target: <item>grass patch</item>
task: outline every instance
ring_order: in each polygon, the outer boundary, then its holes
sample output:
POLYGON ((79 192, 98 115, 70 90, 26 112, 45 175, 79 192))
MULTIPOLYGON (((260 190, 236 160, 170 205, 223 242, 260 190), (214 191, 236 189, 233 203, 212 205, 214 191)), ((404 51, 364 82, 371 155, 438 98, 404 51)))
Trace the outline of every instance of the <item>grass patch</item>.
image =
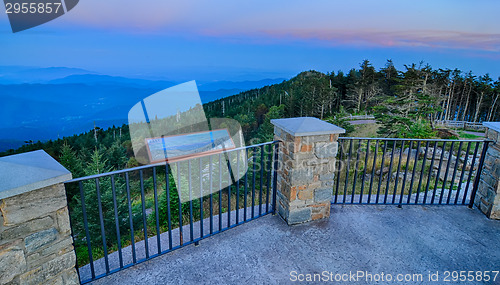
POLYGON ((378 136, 377 132, 380 126, 375 123, 371 123, 373 124, 368 124, 354 125, 355 130, 348 136, 353 137, 367 137, 371 138, 374 137, 378 137, 378 136))
POLYGON ((482 136, 480 136, 472 134, 466 133, 463 131, 459 131, 460 138, 467 139, 479 139, 484 137, 482 136))

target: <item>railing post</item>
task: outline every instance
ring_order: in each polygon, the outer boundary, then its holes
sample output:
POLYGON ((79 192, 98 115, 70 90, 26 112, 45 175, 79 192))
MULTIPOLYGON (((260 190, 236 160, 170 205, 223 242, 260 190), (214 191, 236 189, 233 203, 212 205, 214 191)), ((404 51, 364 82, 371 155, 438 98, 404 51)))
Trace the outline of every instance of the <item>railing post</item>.
POLYGON ((272 214, 276 216, 277 202, 277 187, 278 167, 278 159, 279 145, 277 142, 274 146, 274 155, 273 172, 273 176, 272 205, 272 214))
POLYGON ((71 173, 43 151, 37 151, 0 158, 0 284, 80 284, 75 267, 76 259, 71 232, 64 181, 71 179, 71 173))
POLYGON ((489 145, 489 141, 484 141, 479 163, 477 173, 473 183, 473 189, 471 193, 470 203, 469 204, 469 208, 472 208, 475 202, 475 199, 481 178, 482 172, 484 167, 484 163, 486 155, 489 145))
POLYGON ((488 142, 485 142, 483 153, 481 159, 483 163, 482 171, 477 184, 477 192, 474 199, 474 204, 487 216, 492 219, 500 219, 500 122, 487 122, 482 124, 487 128, 487 139, 492 141, 488 148, 488 142))
POLYGON ((333 178, 338 145, 338 135, 345 132, 345 130, 316 118, 306 117, 299 118, 279 119, 270 121, 275 127, 275 140, 281 140, 278 157, 277 186, 277 209, 280 216, 290 225, 296 224, 329 217, 333 190, 333 178))

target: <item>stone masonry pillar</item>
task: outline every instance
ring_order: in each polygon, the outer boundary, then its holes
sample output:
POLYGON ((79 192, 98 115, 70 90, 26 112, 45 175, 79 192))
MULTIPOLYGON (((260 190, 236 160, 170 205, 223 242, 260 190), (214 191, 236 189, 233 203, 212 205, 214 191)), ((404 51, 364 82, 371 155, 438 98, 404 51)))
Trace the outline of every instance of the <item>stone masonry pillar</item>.
POLYGON ((65 188, 63 182, 71 179, 72 174, 46 153, 41 150, 32 152, 9 156, 0 158, 0 284, 79 284, 79 279, 75 268, 76 256, 74 251, 69 218, 65 188))
POLYGON ((343 129, 313 117, 299 117, 301 118, 278 119, 270 121, 274 126, 275 140, 281 140, 278 157, 277 200, 278 214, 290 225, 297 224, 329 217, 332 197, 335 162, 338 146, 338 136, 346 131, 343 129))
POLYGON ((492 219, 500 219, 500 122, 487 122, 483 125, 487 127, 487 138, 495 142, 490 143, 485 157, 484 164, 479 183, 474 203, 482 212, 492 219))

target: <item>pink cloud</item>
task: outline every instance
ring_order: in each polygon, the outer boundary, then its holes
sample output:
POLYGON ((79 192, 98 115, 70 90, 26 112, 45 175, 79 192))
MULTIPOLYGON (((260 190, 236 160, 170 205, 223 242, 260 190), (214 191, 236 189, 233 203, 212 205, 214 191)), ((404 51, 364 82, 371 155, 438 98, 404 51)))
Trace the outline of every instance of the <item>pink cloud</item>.
POLYGON ((500 52, 500 34, 473 33, 469 32, 426 30, 419 31, 415 30, 403 31, 388 31, 344 30, 296 29, 284 30, 286 29, 274 30, 270 29, 258 31, 238 31, 206 29, 198 32, 204 36, 226 39, 243 39, 258 43, 269 44, 280 42, 303 42, 311 44, 316 44, 328 46, 374 47, 395 47, 445 49, 479 51, 495 53, 500 52))
POLYGON ((295 1, 279 2, 257 0, 250 2, 238 2, 221 0, 207 1, 171 1, 143 0, 140 5, 134 2, 87 0, 80 3, 70 16, 63 18, 71 25, 94 28, 101 30, 119 30, 124 33, 139 34, 154 34, 160 36, 176 34, 188 37, 206 36, 221 40, 270 44, 277 42, 300 41, 308 44, 356 46, 459 49, 492 52, 500 52, 500 30, 495 18, 500 2, 483 1, 458 3, 452 0, 409 2, 395 0, 375 1, 366 1, 361 5, 355 1, 336 2, 327 0, 319 0, 314 3, 295 1))

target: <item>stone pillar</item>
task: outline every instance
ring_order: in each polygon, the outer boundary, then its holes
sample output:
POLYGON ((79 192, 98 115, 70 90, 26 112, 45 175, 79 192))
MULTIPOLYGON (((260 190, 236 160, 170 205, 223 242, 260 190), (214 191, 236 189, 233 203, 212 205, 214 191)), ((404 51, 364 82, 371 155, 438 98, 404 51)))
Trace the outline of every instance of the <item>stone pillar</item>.
POLYGON ((482 212, 492 219, 500 219, 500 122, 487 122, 483 125, 487 127, 487 132, 486 134, 487 138, 493 141, 489 146, 485 157, 484 164, 474 203, 482 212))
POLYGON ((277 204, 279 215, 290 225, 297 224, 329 217, 332 197, 335 162, 338 146, 337 140, 340 133, 345 133, 344 129, 315 118, 307 117, 279 119, 270 121, 274 126, 275 140, 281 140, 278 157, 277 204))
POLYGON ((63 182, 71 179, 71 173, 46 153, 42 150, 0 158, 0 284, 79 284, 78 276, 75 268, 76 256, 74 251, 68 212, 65 188, 63 182))

